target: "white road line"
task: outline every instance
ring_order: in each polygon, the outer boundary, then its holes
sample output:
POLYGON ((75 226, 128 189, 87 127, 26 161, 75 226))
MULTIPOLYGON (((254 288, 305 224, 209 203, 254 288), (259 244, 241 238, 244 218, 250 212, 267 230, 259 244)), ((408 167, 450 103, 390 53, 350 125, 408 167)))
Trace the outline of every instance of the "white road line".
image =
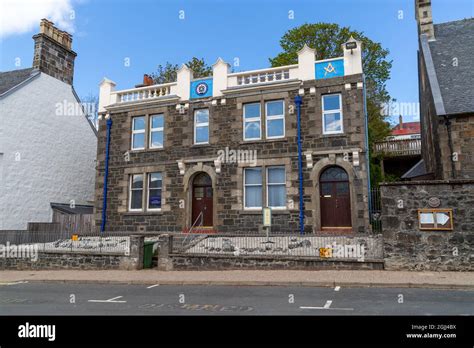
POLYGON ((24 284, 29 282, 27 281, 19 281, 15 282, 5 283, 0 283, 0 285, 5 285, 9 286, 11 285, 24 284))
POLYGON ((329 309, 332 303, 332 300, 328 300, 325 304, 324 307, 325 309, 329 309))
POLYGON ((88 302, 111 303, 125 303, 128 301, 115 301, 118 299, 124 297, 122 296, 118 296, 107 300, 88 300, 88 302))
POLYGON ((302 306, 300 306, 300 309, 313 309, 330 310, 345 310, 349 311, 350 310, 355 310, 352 308, 332 308, 318 307, 302 306))
POLYGON ((336 286, 334 290, 334 291, 338 291, 342 288, 340 286, 336 286))
POLYGON ((161 284, 157 284, 149 286, 148 285, 147 289, 153 288, 158 286, 161 284))

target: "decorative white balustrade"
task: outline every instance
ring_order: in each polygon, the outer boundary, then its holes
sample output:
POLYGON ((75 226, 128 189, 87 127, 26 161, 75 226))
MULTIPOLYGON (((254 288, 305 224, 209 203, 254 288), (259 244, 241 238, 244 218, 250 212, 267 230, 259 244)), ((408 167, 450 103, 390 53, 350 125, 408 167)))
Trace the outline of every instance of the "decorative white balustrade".
POLYGON ((141 101, 172 95, 176 87, 176 83, 166 83, 168 84, 155 85, 125 90, 114 92, 112 92, 116 94, 116 102, 119 103, 129 102, 136 101, 141 101))
POLYGON ((280 81, 289 80, 291 77, 290 70, 295 67, 291 66, 286 66, 286 67, 266 69, 247 72, 230 74, 228 84, 230 87, 234 85, 237 86, 243 86, 256 84, 276 82, 280 81))

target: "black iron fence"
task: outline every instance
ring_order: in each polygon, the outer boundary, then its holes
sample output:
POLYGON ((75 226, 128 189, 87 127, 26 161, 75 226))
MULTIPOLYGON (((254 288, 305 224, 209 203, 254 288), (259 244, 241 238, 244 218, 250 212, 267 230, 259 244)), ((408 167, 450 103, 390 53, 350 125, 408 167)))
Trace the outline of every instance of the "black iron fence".
POLYGON ((381 212, 382 214, 381 203, 380 189, 379 186, 371 188, 370 193, 369 216, 370 220, 370 224, 372 228, 373 233, 382 233, 381 212))

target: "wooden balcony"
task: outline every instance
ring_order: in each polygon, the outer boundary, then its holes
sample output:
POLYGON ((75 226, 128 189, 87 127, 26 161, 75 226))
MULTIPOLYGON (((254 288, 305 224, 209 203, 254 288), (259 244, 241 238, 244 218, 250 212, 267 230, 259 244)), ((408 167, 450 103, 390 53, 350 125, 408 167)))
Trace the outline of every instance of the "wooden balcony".
POLYGON ((393 157, 414 156, 421 155, 421 139, 404 139, 400 140, 388 140, 380 142, 375 143, 374 150, 375 154, 381 154, 385 157, 393 157))

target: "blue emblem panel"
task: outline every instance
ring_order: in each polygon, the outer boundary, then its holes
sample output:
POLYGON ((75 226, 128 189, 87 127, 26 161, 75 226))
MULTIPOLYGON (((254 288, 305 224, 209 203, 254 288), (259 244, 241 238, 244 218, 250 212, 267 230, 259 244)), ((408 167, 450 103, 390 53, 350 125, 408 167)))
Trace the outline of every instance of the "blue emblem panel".
POLYGON ((203 79, 192 81, 191 80, 190 90, 191 88, 190 95, 190 99, 195 99, 199 98, 212 97, 213 82, 213 78, 206 78, 208 79, 203 79))
POLYGON ((323 62, 316 62, 315 65, 316 79, 324 79, 342 76, 344 76, 344 61, 341 57, 341 59, 323 62))

